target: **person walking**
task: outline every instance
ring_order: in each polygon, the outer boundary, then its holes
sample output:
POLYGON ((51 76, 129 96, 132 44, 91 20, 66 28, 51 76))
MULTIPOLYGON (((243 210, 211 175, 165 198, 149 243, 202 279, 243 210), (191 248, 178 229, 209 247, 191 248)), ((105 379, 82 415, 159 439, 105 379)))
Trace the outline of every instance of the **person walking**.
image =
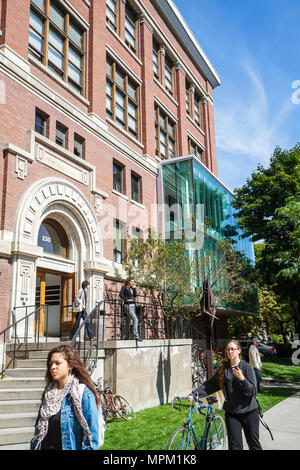
MULTIPOLYGON (((82 284, 81 288, 78 292, 75 297, 75 303, 81 307, 79 312, 77 312, 76 316, 76 320, 71 331, 70 336, 71 341, 76 332, 79 327, 80 322, 81 318, 85 321, 88 315, 87 310, 87 292, 90 285, 89 281, 86 280, 82 282, 82 284)), ((93 331, 90 323, 89 320, 86 323, 86 330, 90 340, 93 338, 93 331)))
POLYGON ((136 307, 135 300, 137 296, 136 287, 133 279, 130 276, 125 282, 120 291, 119 295, 124 302, 127 315, 127 325, 126 338, 124 339, 129 339, 130 321, 132 318, 133 322, 133 333, 136 341, 143 342, 139 335, 138 328, 138 319, 136 313, 136 307))
POLYGON ((258 344, 259 346, 260 340, 257 338, 253 338, 253 342, 249 349, 249 362, 252 366, 254 369, 256 376, 258 393, 260 393, 260 385, 262 378, 262 368, 261 355, 258 349, 258 344))
POLYGON ((229 340, 225 347, 225 356, 220 367, 212 377, 191 393, 188 397, 188 401, 191 402, 197 397, 203 397, 222 390, 224 395, 225 400, 223 406, 225 413, 225 418, 227 429, 229 450, 243 450, 242 429, 244 432, 247 443, 250 450, 262 450, 259 438, 259 419, 258 404, 255 396, 257 390, 255 373, 252 366, 248 363, 241 360, 241 348, 239 342, 235 340, 229 340))
POLYGON ((73 348, 68 345, 60 345, 49 352, 47 360, 46 385, 35 425, 35 431, 30 446, 30 450, 97 450, 99 446, 99 428, 98 411, 99 400, 93 384, 80 358, 73 348))

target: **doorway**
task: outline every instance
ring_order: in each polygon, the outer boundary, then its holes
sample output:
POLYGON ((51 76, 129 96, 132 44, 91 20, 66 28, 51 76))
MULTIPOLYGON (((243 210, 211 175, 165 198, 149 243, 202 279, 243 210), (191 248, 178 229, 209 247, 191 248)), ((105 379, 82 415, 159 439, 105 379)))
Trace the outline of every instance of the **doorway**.
POLYGON ((75 296, 75 273, 68 274, 41 269, 37 269, 36 296, 36 306, 39 307, 46 304, 48 308, 42 308, 40 312, 40 334, 45 336, 56 337, 66 336, 71 331, 74 321, 72 309, 72 303, 75 296))

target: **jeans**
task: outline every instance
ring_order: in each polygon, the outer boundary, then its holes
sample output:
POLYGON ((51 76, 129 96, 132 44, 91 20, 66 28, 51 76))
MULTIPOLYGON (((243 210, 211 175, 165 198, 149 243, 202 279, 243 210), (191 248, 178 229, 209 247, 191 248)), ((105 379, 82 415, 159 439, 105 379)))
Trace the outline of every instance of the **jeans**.
MULTIPOLYGON (((76 332, 79 327, 80 322, 81 318, 84 320, 86 319, 88 314, 87 313, 86 309, 81 310, 83 311, 77 313, 76 317, 76 321, 71 331, 70 335, 70 339, 72 339, 76 332)), ((88 335, 90 339, 93 337, 93 332, 89 321, 87 321, 85 325, 88 335)))
POLYGON ((136 306, 133 302, 132 304, 126 304, 125 306, 125 310, 127 314, 127 322, 125 334, 125 339, 129 339, 130 323, 131 318, 133 321, 133 332, 135 339, 139 338, 138 325, 138 319, 136 313, 136 306))
POLYGON ((227 426, 229 450, 243 450, 242 430, 244 431, 245 437, 250 450, 262 450, 259 440, 259 417, 258 408, 248 413, 240 414, 233 414, 226 412, 225 415, 226 426, 227 426))
POLYGON ((258 370, 257 368, 254 368, 255 373, 256 377, 257 385, 257 390, 259 394, 260 391, 260 384, 262 377, 262 370, 258 370))

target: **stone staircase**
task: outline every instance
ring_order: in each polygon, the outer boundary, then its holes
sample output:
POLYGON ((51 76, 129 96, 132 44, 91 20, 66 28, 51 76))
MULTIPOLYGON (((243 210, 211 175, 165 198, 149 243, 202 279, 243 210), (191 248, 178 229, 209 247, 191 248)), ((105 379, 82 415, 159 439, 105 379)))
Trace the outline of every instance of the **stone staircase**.
MULTIPOLYGON (((7 369, 4 378, 0 380, 0 450, 28 450, 34 431, 34 427, 37 415, 45 385, 46 361, 49 350, 62 343, 47 342, 39 345, 39 351, 34 343, 28 345, 27 359, 17 359, 16 366, 14 369, 7 369)), ((17 354, 22 354, 20 347, 17 354)))

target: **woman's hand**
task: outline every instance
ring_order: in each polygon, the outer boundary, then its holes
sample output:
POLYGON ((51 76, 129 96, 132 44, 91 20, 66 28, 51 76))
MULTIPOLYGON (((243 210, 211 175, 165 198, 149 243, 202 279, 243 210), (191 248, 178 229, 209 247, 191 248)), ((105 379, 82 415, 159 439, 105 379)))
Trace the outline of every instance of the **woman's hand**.
POLYGON ((240 381, 244 381, 245 378, 240 368, 236 366, 237 367, 232 368, 233 373, 240 381))

